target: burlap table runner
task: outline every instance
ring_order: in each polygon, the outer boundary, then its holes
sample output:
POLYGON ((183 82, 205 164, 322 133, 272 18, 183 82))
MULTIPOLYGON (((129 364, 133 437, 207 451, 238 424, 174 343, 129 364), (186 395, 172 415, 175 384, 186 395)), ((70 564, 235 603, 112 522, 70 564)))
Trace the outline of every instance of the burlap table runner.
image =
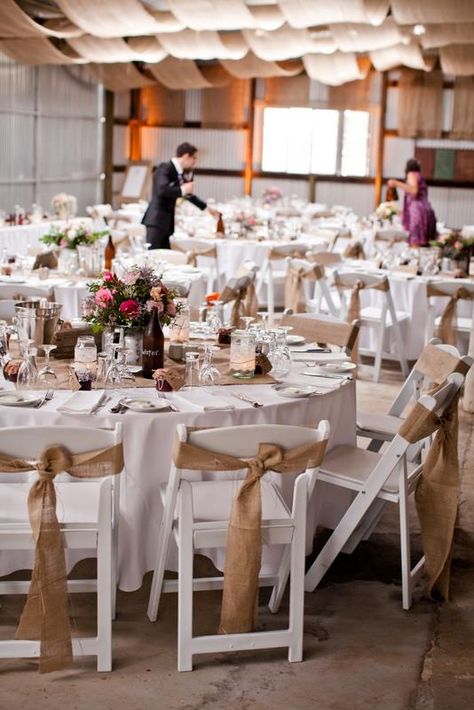
POLYGON ((306 311, 306 299, 304 289, 304 280, 315 282, 325 277, 324 266, 314 263, 305 265, 289 264, 285 281, 285 293, 284 298, 285 308, 290 308, 295 313, 302 313, 306 311))
MULTIPOLYGON (((360 291, 368 289, 378 290, 384 292, 388 292, 390 288, 388 278, 384 278, 379 281, 372 283, 366 283, 361 280, 357 280, 354 284, 350 285, 338 274, 336 274, 334 282, 338 289, 346 289, 351 288, 350 300, 346 319, 349 324, 360 320, 360 291)), ((358 340, 356 340, 352 349, 351 358, 354 362, 358 362, 358 340)))
MULTIPOLYGON (((447 304, 441 316, 441 321, 438 330, 438 334, 442 341, 447 344, 456 345, 457 341, 457 337, 456 330, 453 323, 456 317, 457 304, 459 300, 474 300, 474 293, 461 286, 451 295, 447 304)), ((433 284, 429 283, 427 287, 427 297, 437 296, 446 297, 446 292, 442 288, 438 288, 433 284)))
POLYGON ((108 448, 94 450, 74 455, 61 445, 57 444, 46 448, 41 452, 38 460, 32 461, 15 458, 0 451, 0 472, 15 473, 37 470, 39 477, 31 486, 28 498, 28 512, 35 543, 35 560, 29 592, 16 633, 17 639, 39 639, 41 643, 39 669, 41 673, 64 669, 72 663, 71 629, 68 610, 67 578, 64 545, 56 512, 56 495, 54 479, 57 474, 65 471, 77 478, 98 478, 120 473, 123 468, 123 452, 121 444, 108 448))
POLYGON ((458 437, 458 403, 459 395, 456 396, 441 418, 417 402, 399 429, 399 434, 410 443, 415 443, 436 432, 436 435, 430 447, 423 466, 423 472, 416 489, 415 496, 416 505, 421 527, 421 532, 425 557, 425 569, 427 577, 425 594, 432 599, 434 593, 446 601, 449 597, 450 565, 452 551, 454 530, 458 506, 459 484, 458 437))
POLYGON ((295 474, 320 465, 326 449, 326 441, 313 443, 285 450, 277 444, 261 442, 257 456, 246 460, 226 454, 217 453, 180 440, 176 437, 173 454, 173 462, 178 468, 200 471, 234 471, 247 469, 248 473, 233 501, 228 529, 224 573, 224 588, 219 629, 220 633, 244 633, 255 629, 257 615, 258 595, 262 548, 261 522, 262 512, 260 479, 270 470, 284 474, 289 473, 295 474))

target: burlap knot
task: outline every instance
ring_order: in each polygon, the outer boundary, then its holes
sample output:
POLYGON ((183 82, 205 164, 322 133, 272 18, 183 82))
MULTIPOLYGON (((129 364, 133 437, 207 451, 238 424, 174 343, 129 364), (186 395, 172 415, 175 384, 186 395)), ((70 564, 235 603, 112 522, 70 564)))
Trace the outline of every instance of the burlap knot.
POLYGON ((230 320, 230 324, 234 327, 238 328, 240 324, 240 318, 243 316, 256 317, 258 309, 255 287, 255 276, 245 276, 238 279, 232 280, 225 286, 220 296, 221 302, 225 304, 233 301, 230 320))
POLYGON ((36 462, 18 459, 0 452, 0 471, 14 473, 38 470, 38 478, 31 486, 28 497, 28 513, 35 544, 35 560, 29 592, 16 633, 17 639, 40 639, 40 650, 39 671, 43 673, 65 668, 72 664, 72 652, 71 629, 68 610, 67 575, 63 542, 56 512, 56 492, 54 482, 56 475, 65 471, 77 478, 95 478, 119 473, 123 467, 123 454, 121 445, 73 455, 62 445, 53 445, 43 450, 36 462))
POLYGON ((173 460, 177 468, 202 471, 236 471, 248 468, 247 476, 233 501, 228 529, 224 570, 224 584, 219 633, 243 633, 251 631, 255 628, 257 616, 259 581, 262 549, 261 521, 262 511, 260 481, 267 471, 271 470, 281 473, 299 473, 310 467, 320 466, 326 447, 326 441, 313 443, 285 450, 278 445, 270 443, 260 443, 257 456, 248 460, 240 459, 231 455, 216 453, 176 439, 173 460))
POLYGON ((197 268, 197 259, 199 256, 206 257, 210 257, 214 258, 217 257, 217 250, 215 245, 208 247, 197 247, 189 250, 181 246, 178 241, 171 244, 171 249, 186 253, 187 264, 197 268))
POLYGON ((458 507, 459 482, 458 439, 458 403, 459 395, 457 395, 441 417, 423 407, 420 403, 416 403, 399 430, 399 434, 411 443, 415 443, 427 437, 436 431, 436 435, 427 454, 423 467, 423 474, 419 480, 415 494, 416 506, 420 522, 425 561, 425 570, 427 578, 425 593, 429 598, 437 597, 448 600, 449 596, 450 568, 454 531, 458 507))
MULTIPOLYGON (((444 343, 454 345, 457 343, 457 335, 454 323, 456 316, 457 304, 459 300, 474 300, 474 293, 470 292, 467 288, 461 286, 452 294, 441 316, 441 320, 438 330, 438 335, 444 343)), ((446 292, 429 283, 427 291, 428 297, 435 296, 446 296, 446 292)))
POLYGON ((319 280, 325 276, 324 267, 319 264, 313 264, 305 266, 302 265, 298 266, 290 264, 288 268, 285 283, 285 308, 290 309, 295 313, 302 313, 306 311, 306 300, 304 288, 304 281, 306 280, 314 282, 319 280))
POLYGON ((355 242, 347 245, 342 255, 347 258, 360 259, 366 259, 365 252, 363 246, 361 242, 355 242))

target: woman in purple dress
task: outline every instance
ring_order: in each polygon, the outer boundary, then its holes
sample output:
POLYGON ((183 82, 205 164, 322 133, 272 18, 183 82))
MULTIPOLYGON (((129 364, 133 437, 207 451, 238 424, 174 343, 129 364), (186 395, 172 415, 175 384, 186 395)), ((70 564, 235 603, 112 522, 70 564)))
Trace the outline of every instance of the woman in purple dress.
POLYGON ((405 193, 403 207, 402 222, 409 235, 409 245, 415 247, 428 246, 430 241, 436 239, 436 218, 432 207, 428 199, 428 192, 425 180, 422 176, 420 163, 413 158, 407 161, 405 169, 406 182, 393 179, 388 180, 388 186, 402 189, 405 193))

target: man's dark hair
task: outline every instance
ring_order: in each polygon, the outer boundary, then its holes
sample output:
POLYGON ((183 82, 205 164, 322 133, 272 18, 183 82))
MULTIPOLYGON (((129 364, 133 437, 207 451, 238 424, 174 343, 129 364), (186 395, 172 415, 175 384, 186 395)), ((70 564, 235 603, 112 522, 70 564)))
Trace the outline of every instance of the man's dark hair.
POLYGON ((408 174, 408 172, 421 172, 421 166, 419 162, 419 161, 414 158, 410 158, 406 163, 405 170, 405 174, 408 174))
POLYGON ((176 153, 176 157, 181 157, 187 154, 193 157, 197 153, 198 149, 193 145, 187 142, 184 142, 177 146, 176 153))

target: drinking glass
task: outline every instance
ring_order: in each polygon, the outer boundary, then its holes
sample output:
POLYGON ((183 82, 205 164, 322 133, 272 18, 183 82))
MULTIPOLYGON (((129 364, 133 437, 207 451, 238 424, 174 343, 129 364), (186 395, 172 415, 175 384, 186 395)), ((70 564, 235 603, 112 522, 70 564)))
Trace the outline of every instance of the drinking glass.
POLYGON ((45 353, 45 365, 39 370, 37 380, 38 385, 47 389, 56 389, 58 381, 56 374, 50 364, 50 354, 52 350, 56 349, 57 345, 45 344, 41 346, 45 353))
POLYGON ((99 352, 97 358, 97 363, 96 386, 105 386, 107 372, 109 365, 109 353, 103 352, 99 352))
POLYGON ((215 385, 219 382, 221 375, 220 371, 213 365, 213 356, 214 352, 220 349, 207 344, 204 347, 204 356, 202 365, 199 371, 199 383, 203 386, 215 385))
POLYGON ((235 330, 231 336, 230 360, 229 364, 232 375, 237 378, 248 379, 254 377, 255 371, 255 348, 256 340, 255 335, 252 331, 235 330))
POLYGON ((183 386, 188 387, 199 386, 199 353, 195 352, 187 352, 185 356, 185 382, 183 386))
POLYGON ((272 366, 272 375, 276 378, 282 378, 286 376, 290 373, 292 361, 291 353, 286 342, 286 337, 287 333, 285 328, 283 328, 274 330, 274 340, 271 346, 268 356, 272 366))
POLYGON ((37 378, 37 374, 36 359, 37 349, 32 347, 28 344, 23 356, 23 361, 18 371, 17 381, 16 383, 17 389, 33 389, 35 386, 37 378))
POLYGON ((239 320, 244 321, 245 327, 245 331, 248 331, 251 323, 256 319, 254 317, 246 316, 241 316, 239 320))

